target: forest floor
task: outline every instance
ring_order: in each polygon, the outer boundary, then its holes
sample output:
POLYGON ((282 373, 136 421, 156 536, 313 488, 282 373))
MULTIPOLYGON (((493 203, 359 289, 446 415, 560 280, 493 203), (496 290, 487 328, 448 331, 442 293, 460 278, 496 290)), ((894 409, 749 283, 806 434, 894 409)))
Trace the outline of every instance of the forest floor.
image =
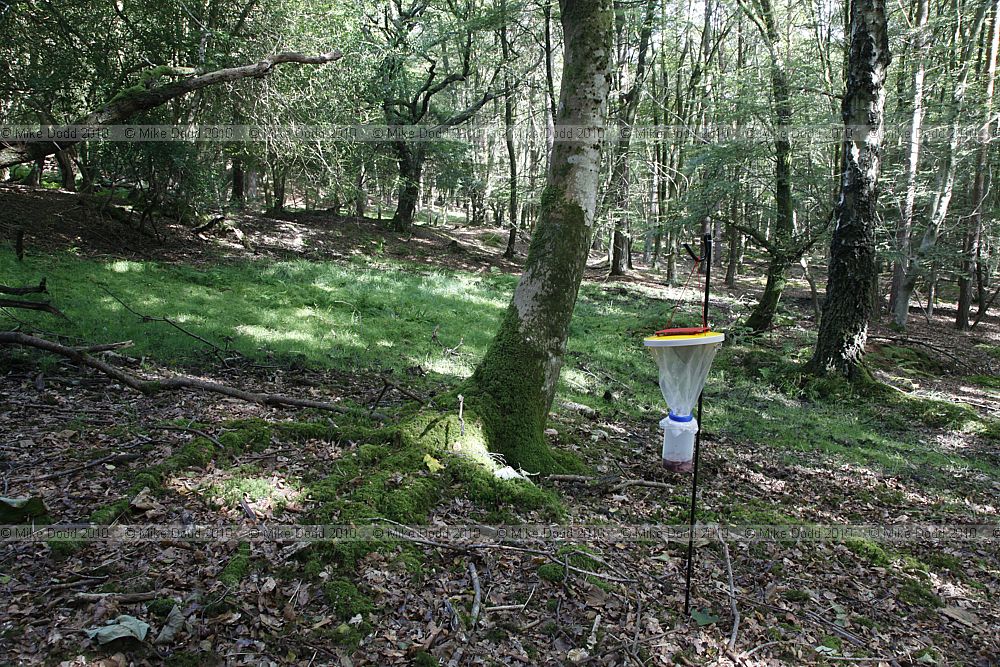
MULTIPOLYGON (((154 376, 182 372, 240 387, 371 409, 385 418, 266 407, 206 393, 137 394, 59 359, 7 349, 0 352, 0 497, 41 499, 55 523, 281 526, 344 523, 363 515, 407 525, 681 526, 686 522, 691 476, 667 472, 657 464, 663 403, 641 337, 663 325, 679 301, 678 325, 698 312, 697 296, 640 267, 627 281, 606 281, 596 253, 581 293, 549 436, 552 446, 575 453, 587 468, 586 478, 537 478, 535 486, 487 484, 445 451, 413 451, 389 434, 418 397, 432 399, 470 373, 490 340, 516 281, 518 265, 500 258, 506 238, 503 230, 419 227, 407 238, 387 232, 383 223, 311 213, 238 217, 235 231, 217 228, 197 237, 179 227, 163 227, 160 240, 80 203, 72 193, 0 187, 0 236, 26 225, 26 258, 0 248, 0 283, 28 285, 46 276, 52 301, 68 316, 0 310, 1 325, 74 344, 133 340, 133 346, 102 358, 132 373, 154 376), (136 314, 168 318, 205 341, 136 314)), ((291 541, 39 541, 0 543, 0 664, 497 665, 841 665, 996 665, 1000 659, 1000 561, 996 540, 860 537, 847 540, 769 539, 726 532, 725 538, 698 541, 690 619, 683 616, 686 543, 656 539, 515 540, 478 548, 444 540, 393 539, 320 545, 291 541), (120 639, 103 646, 86 634, 123 613, 151 626, 144 642, 120 639)), ((797 282, 786 296, 774 331, 750 340, 737 327, 761 284, 747 278, 713 298, 714 323, 730 335, 707 384, 699 520, 731 526, 998 524, 1000 485, 1000 321, 991 316, 972 334, 954 333, 945 307, 927 320, 915 309, 907 337, 877 325, 869 359, 877 377, 899 389, 877 399, 804 382, 798 372, 814 339, 808 290, 797 282)))

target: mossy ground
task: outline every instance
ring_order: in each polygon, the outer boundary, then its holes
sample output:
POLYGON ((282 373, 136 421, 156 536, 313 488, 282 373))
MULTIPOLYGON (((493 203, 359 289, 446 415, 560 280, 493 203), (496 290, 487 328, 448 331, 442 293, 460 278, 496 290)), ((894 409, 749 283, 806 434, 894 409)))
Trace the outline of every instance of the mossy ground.
MULTIPOLYGON (((45 326, 99 342, 134 337, 136 353, 166 364, 204 365, 207 356, 197 343, 165 328, 131 321, 95 287, 100 281, 141 310, 171 316, 220 342, 231 336, 231 345, 254 361, 370 374, 396 368, 396 379, 433 398, 434 404, 417 413, 385 406, 394 418, 387 427, 361 419, 302 414, 297 422, 246 421, 185 426, 212 428, 223 447, 197 436, 165 458, 128 473, 126 493, 92 510, 93 522, 108 523, 130 519, 128 500, 145 486, 163 498, 164 481, 177 473, 227 465, 239 454, 316 438, 339 443, 344 455, 313 467, 299 488, 313 502, 302 523, 426 523, 443 504, 464 500, 470 516, 483 522, 562 521, 580 505, 538 485, 498 481, 485 470, 492 458, 483 448, 483 409, 474 393, 466 395, 464 423, 457 420, 457 398, 494 331, 515 281, 510 277, 422 269, 362 260, 336 265, 307 262, 238 262, 201 269, 144 262, 83 260, 66 254, 49 263, 37 258, 20 267, 0 250, 0 265, 26 280, 44 268, 57 303, 74 312, 70 323, 44 321, 45 326), (445 355, 429 334, 438 323, 449 345, 466 336, 459 355, 445 355), (429 373, 405 373, 415 365, 429 373), (427 455, 443 467, 428 466, 427 455)), ((736 331, 718 357, 706 391, 706 433, 713 446, 765 452, 784 469, 808 457, 829 462, 828 469, 876 471, 895 486, 841 490, 880 508, 907 509, 914 488, 940 499, 942 516, 963 511, 964 492, 956 486, 956 473, 998 475, 997 461, 985 449, 937 447, 935 436, 948 435, 975 443, 1000 434, 997 423, 958 403, 848 386, 835 380, 803 381, 800 370, 813 340, 808 333, 790 332, 777 340, 743 340, 736 331)), ((557 396, 599 409, 602 421, 625 425, 636 449, 657 442, 656 423, 664 411, 652 362, 641 346, 641 337, 663 324, 672 304, 651 299, 652 291, 635 285, 583 285, 557 396)), ((418 587, 438 564, 434 556, 403 542, 384 540, 313 547, 301 553, 301 575, 319 589, 333 583, 325 596, 342 624, 327 629, 336 642, 351 645, 364 628, 345 623, 359 613, 365 617, 377 594, 356 575, 374 550, 418 587)), ((968 577, 969 590, 979 590, 974 576, 957 573, 972 566, 955 556, 861 542, 837 552, 846 562, 884 568, 893 575, 889 589, 909 609, 929 612, 940 600, 927 575, 968 577)), ((792 507, 802 496, 703 507, 702 519, 746 523, 801 523, 792 507)), ((560 414, 554 457, 574 446, 591 465, 629 460, 580 434, 579 421, 560 414)), ((243 546, 220 557, 219 578, 237 586, 266 564, 243 546)), ((685 519, 687 497, 672 495, 657 500, 657 520, 676 522, 685 519)), ((917 375, 925 359, 894 349, 882 370, 917 375)), ((565 568, 554 562, 537 568, 537 577, 561 583, 565 568)), ((706 490, 727 470, 720 461, 706 471, 706 490)), ((603 569, 584 555, 573 554, 570 562, 584 569, 603 569)), ((796 565, 778 563, 769 572, 791 573, 796 565)), ((793 596, 808 605, 810 591, 787 590, 793 596)), ((827 486, 826 508, 836 506, 835 489, 827 486)), ((883 628, 892 622, 880 615, 869 622, 883 628)), ((989 380, 970 376, 967 384, 983 387, 989 380)), ((768 473, 768 460, 748 469, 768 473)), ((234 495, 254 488, 233 486, 234 495)), ((580 465, 574 454, 566 466, 580 465)))

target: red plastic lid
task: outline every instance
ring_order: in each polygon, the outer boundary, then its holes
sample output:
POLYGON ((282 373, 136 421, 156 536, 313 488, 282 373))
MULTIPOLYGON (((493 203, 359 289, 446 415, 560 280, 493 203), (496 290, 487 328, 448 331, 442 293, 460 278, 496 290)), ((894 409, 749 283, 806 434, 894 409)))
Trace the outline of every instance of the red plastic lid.
POLYGON ((655 332, 654 336, 675 336, 692 335, 705 333, 710 331, 710 327, 683 327, 679 328, 671 328, 660 330, 655 332))

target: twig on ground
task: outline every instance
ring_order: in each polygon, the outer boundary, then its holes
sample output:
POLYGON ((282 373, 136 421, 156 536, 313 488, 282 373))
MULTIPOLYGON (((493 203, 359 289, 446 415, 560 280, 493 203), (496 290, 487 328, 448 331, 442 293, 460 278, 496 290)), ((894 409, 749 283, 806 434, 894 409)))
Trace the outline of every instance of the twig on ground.
POLYGON ((188 427, 174 426, 147 426, 147 430, 160 430, 192 433, 208 440, 221 449, 225 448, 223 444, 215 437, 200 429, 188 427))
POLYGON ((472 629, 475 629, 480 612, 482 598, 481 587, 475 564, 469 561, 468 568, 472 582, 474 593, 473 601, 471 609, 471 618, 470 625, 472 629))
POLYGON ((912 338, 905 336, 890 336, 872 335, 868 337, 877 340, 881 340, 906 344, 912 344, 921 345, 933 351, 943 355, 955 361, 958 365, 966 370, 972 370, 971 366, 955 355, 942 348, 924 340, 912 338))
POLYGON ((459 401, 458 412, 458 417, 460 428, 460 435, 463 436, 465 435, 465 425, 463 413, 464 409, 464 397, 461 393, 457 397, 459 401))
POLYGON ((221 361, 225 362, 225 355, 228 351, 222 348, 201 336, 183 327, 175 321, 169 318, 153 316, 141 313, 135 310, 105 287, 101 286, 102 290, 129 312, 140 318, 140 322, 161 322, 169 325, 184 334, 210 347, 221 361))
MULTIPOLYGON (((151 380, 143 379, 132 375, 76 349, 43 339, 18 332, 0 332, 0 345, 17 345, 44 350, 67 358, 79 364, 99 371, 131 389, 150 395, 163 391, 200 390, 224 395, 246 401, 263 405, 308 408, 345 414, 367 414, 366 411, 333 404, 328 402, 297 398, 274 394, 257 393, 185 376, 175 376, 151 380)), ((379 413, 370 413, 376 418, 384 420, 388 417, 379 413)))
POLYGON ((131 461, 139 458, 139 454, 132 454, 117 453, 104 456, 72 469, 60 471, 36 477, 23 478, 15 481, 19 483, 31 481, 43 481, 73 475, 101 464, 112 463, 121 463, 131 461))
POLYGON ((597 487, 603 487, 612 492, 619 492, 627 488, 636 486, 673 490, 676 486, 663 482, 641 479, 623 479, 616 475, 598 477, 582 475, 562 474, 545 476, 546 480, 554 482, 582 483, 597 487))
POLYGON ((125 604, 139 602, 143 602, 155 599, 160 594, 156 591, 148 591, 150 592, 132 593, 78 593, 75 599, 83 601, 99 601, 108 598, 114 598, 117 602, 125 604))
POLYGON ((753 599, 749 597, 736 594, 737 598, 759 607, 783 614, 792 613, 800 613, 815 622, 828 628, 843 638, 856 645, 862 647, 868 646, 863 640, 832 622, 808 610, 794 610, 770 605, 753 599))
POLYGON ((716 526, 716 534, 720 542, 725 563, 728 580, 730 603, 733 616, 733 623, 728 643, 728 647, 730 651, 734 651, 738 634, 741 617, 736 604, 736 596, 732 566, 729 549, 727 544, 723 537, 721 530, 716 526))
POLYGON ((503 611, 517 611, 524 612, 531 600, 537 587, 534 585, 526 601, 522 604, 501 605, 484 608, 484 611, 488 613, 503 611))
MULTIPOLYGON (((567 571, 571 571, 581 575, 594 577, 618 583, 635 583, 636 579, 596 572, 577 567, 569 564, 568 559, 562 559, 550 552, 543 550, 497 543, 493 544, 477 543, 461 545, 457 544, 450 544, 429 540, 404 533, 400 531, 390 531, 391 534, 397 537, 417 544, 469 554, 485 549, 492 549, 524 553, 546 557, 556 564, 563 565, 567 571)), ((378 516, 378 520, 406 529, 403 524, 378 516)), ((587 556, 605 565, 605 563, 597 558, 592 554, 587 554, 587 556)))
POLYGON ((597 633, 602 617, 601 613, 597 613, 594 619, 593 625, 587 640, 586 645, 587 651, 591 652, 595 649, 597 642, 597 633))

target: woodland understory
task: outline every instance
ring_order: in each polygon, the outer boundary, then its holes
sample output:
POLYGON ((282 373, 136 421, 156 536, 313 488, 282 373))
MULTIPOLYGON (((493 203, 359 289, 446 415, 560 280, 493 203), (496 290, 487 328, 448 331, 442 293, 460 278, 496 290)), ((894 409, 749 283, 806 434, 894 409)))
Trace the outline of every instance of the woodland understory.
MULTIPOLYGON (((198 390, 143 395, 75 362, 31 349, 0 349, 0 496, 40 498, 46 520, 58 523, 256 525, 381 522, 385 524, 685 524, 690 478, 659 467, 659 422, 664 410, 642 339, 681 302, 680 319, 698 313, 698 295, 637 264, 627 277, 608 280, 606 254, 594 252, 590 259, 546 440, 578 461, 578 471, 501 484, 407 430, 415 414, 435 415, 484 350, 521 269, 496 250, 507 239, 504 228, 418 225, 408 234, 391 233, 384 222, 313 212, 238 216, 233 227, 202 231, 160 222, 157 239, 105 212, 79 205, 79 195, 22 187, 2 188, 3 237, 12 238, 11 219, 32 221, 21 262, 9 248, 0 249, 3 276, 28 286, 45 277, 48 293, 21 297, 50 303, 64 314, 3 309, 4 327, 74 347, 132 340, 133 346, 92 353, 94 357, 133 376, 166 377, 181 373, 244 390, 327 402, 350 412, 269 406, 198 390), (280 302, 287 311, 270 316, 265 306, 280 302)), ((683 617, 685 543, 514 542, 480 548, 403 538, 375 543, 8 543, 0 546, 0 663, 9 664, 536 665, 763 665, 776 664, 993 665, 1000 658, 997 542, 770 542, 705 540, 697 545, 691 618, 683 617), (83 632, 125 613, 151 625, 147 640, 99 645, 83 632)), ((928 316, 914 308, 906 335, 875 322, 866 363, 876 379, 894 388, 874 400, 842 384, 803 381, 800 372, 815 339, 814 306, 806 280, 792 279, 768 333, 746 338, 738 327, 761 292, 762 281, 743 277, 712 298, 715 324, 731 333, 707 385, 699 521, 724 524, 997 523, 1000 486, 1000 321, 991 314, 973 332, 954 333, 945 305, 928 316)))

